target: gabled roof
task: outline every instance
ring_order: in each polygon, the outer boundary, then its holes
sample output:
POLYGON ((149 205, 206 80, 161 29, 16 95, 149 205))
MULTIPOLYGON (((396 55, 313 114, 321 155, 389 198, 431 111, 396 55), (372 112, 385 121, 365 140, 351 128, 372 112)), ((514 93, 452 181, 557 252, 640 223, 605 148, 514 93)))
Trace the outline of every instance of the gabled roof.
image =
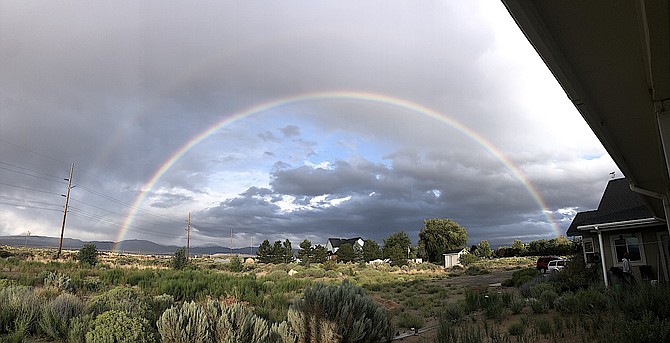
POLYGON ((578 226, 620 222, 631 220, 654 218, 652 211, 645 203, 640 195, 632 191, 627 180, 622 178, 609 181, 600 202, 597 210, 581 212, 577 213, 570 226, 567 232, 568 236, 580 235, 577 229, 578 226))
POLYGON ((360 237, 357 237, 353 238, 346 239, 334 238, 329 238, 328 240, 332 246, 334 248, 338 248, 343 244, 349 243, 353 246, 359 239, 363 239, 360 237))

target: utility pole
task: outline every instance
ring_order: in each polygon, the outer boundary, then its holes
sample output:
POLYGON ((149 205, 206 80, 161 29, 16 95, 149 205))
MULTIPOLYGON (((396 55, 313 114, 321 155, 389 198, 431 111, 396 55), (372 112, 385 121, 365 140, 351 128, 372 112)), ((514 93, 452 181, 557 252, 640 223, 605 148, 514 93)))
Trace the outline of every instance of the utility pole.
POLYGON ((253 237, 251 237, 250 240, 250 256, 253 256, 253 237))
POLYGON ((233 230, 231 226, 230 234, 231 232, 230 237, 230 256, 232 259, 233 253, 232 247, 233 237, 233 230))
POLYGON ((61 233, 60 237, 59 248, 57 254, 57 259, 59 259, 61 254, 62 248, 63 237, 66 220, 66 218, 68 207, 70 193, 72 180, 73 171, 74 163, 72 163, 70 167, 69 175, 69 179, 64 179, 68 181, 67 192, 65 196, 66 199, 64 207, 63 214, 61 233))
POLYGON ((187 232, 188 230, 187 237, 187 241, 186 256, 188 260, 190 257, 190 231, 191 227, 190 222, 190 212, 188 212, 188 225, 187 232))

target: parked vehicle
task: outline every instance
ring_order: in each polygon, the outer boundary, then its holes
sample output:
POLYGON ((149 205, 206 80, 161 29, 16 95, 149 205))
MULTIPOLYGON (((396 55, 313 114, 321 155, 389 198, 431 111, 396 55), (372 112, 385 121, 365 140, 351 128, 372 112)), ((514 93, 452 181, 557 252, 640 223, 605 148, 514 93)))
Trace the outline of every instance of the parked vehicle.
POLYGON ((559 272, 565 268, 567 261, 566 259, 556 259, 558 260, 553 260, 548 263, 547 267, 547 271, 551 273, 554 273, 559 272))
POLYGON ((559 260, 560 258, 561 257, 553 256, 544 256, 546 257, 541 257, 537 260, 536 267, 541 273, 545 273, 547 271, 549 262, 553 260, 559 260))

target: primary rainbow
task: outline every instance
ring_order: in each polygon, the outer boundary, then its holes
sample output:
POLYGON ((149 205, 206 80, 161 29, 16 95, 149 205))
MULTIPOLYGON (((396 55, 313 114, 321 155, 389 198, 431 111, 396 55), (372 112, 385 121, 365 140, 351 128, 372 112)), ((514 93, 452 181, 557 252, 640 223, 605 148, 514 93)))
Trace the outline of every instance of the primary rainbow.
POLYGON ((332 91, 330 92, 316 92, 297 95, 263 103, 236 113, 216 123, 191 139, 162 164, 143 188, 140 194, 135 200, 117 236, 114 251, 120 251, 120 243, 125 237, 127 230, 132 225, 137 212, 149 192, 165 173, 183 156, 194 147, 221 129, 246 117, 276 108, 304 102, 320 100, 353 100, 390 105, 422 114, 446 124, 468 136, 489 152, 505 166, 521 183, 541 209, 557 236, 560 235, 560 230, 551 216, 544 201, 536 190, 528 180, 522 171, 517 167, 498 149, 485 138, 454 119, 424 106, 407 100, 374 93, 346 91, 332 91))

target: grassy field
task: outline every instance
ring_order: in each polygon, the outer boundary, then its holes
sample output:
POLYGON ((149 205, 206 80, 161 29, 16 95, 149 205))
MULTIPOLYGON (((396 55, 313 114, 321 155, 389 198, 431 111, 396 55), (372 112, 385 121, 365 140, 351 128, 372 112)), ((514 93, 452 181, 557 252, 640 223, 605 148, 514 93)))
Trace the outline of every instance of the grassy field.
MULTIPOLYGON (((155 323, 166 308, 192 302, 204 304, 213 300, 228 304, 241 303, 252 309, 254 314, 271 325, 288 321, 290 304, 303 296, 304 289, 318 283, 338 285, 345 280, 364 289, 365 294, 384 307, 393 325, 393 336, 420 329, 420 335, 404 338, 406 342, 625 342, 624 338, 637 337, 636 341, 662 341, 670 336, 670 292, 667 287, 642 285, 633 289, 617 287, 606 289, 591 284, 593 280, 583 266, 575 267, 553 277, 541 276, 533 269, 535 257, 507 258, 479 261, 468 266, 445 271, 442 267, 427 263, 402 266, 324 263, 307 266, 296 264, 243 264, 241 272, 232 272, 230 264, 211 258, 192 259, 190 267, 183 270, 171 270, 169 257, 144 256, 101 253, 97 266, 81 266, 76 261, 76 252, 66 252, 60 261, 52 261, 53 251, 4 247, 7 257, 0 258, 0 306, 6 306, 0 308, 0 340, 18 342, 25 338, 33 338, 42 341, 89 341, 82 333, 71 335, 78 322, 73 320, 58 334, 48 333, 50 323, 44 324, 45 308, 67 294, 78 306, 74 316, 102 317, 95 310, 103 300, 109 302, 118 294, 137 299, 147 310, 143 318, 154 331, 153 341, 161 341, 155 323), (11 295, 18 292, 24 299, 35 298, 35 314, 26 314, 25 304, 14 305, 16 312, 9 312, 11 295)), ((81 330, 93 330, 88 324, 81 330)))

